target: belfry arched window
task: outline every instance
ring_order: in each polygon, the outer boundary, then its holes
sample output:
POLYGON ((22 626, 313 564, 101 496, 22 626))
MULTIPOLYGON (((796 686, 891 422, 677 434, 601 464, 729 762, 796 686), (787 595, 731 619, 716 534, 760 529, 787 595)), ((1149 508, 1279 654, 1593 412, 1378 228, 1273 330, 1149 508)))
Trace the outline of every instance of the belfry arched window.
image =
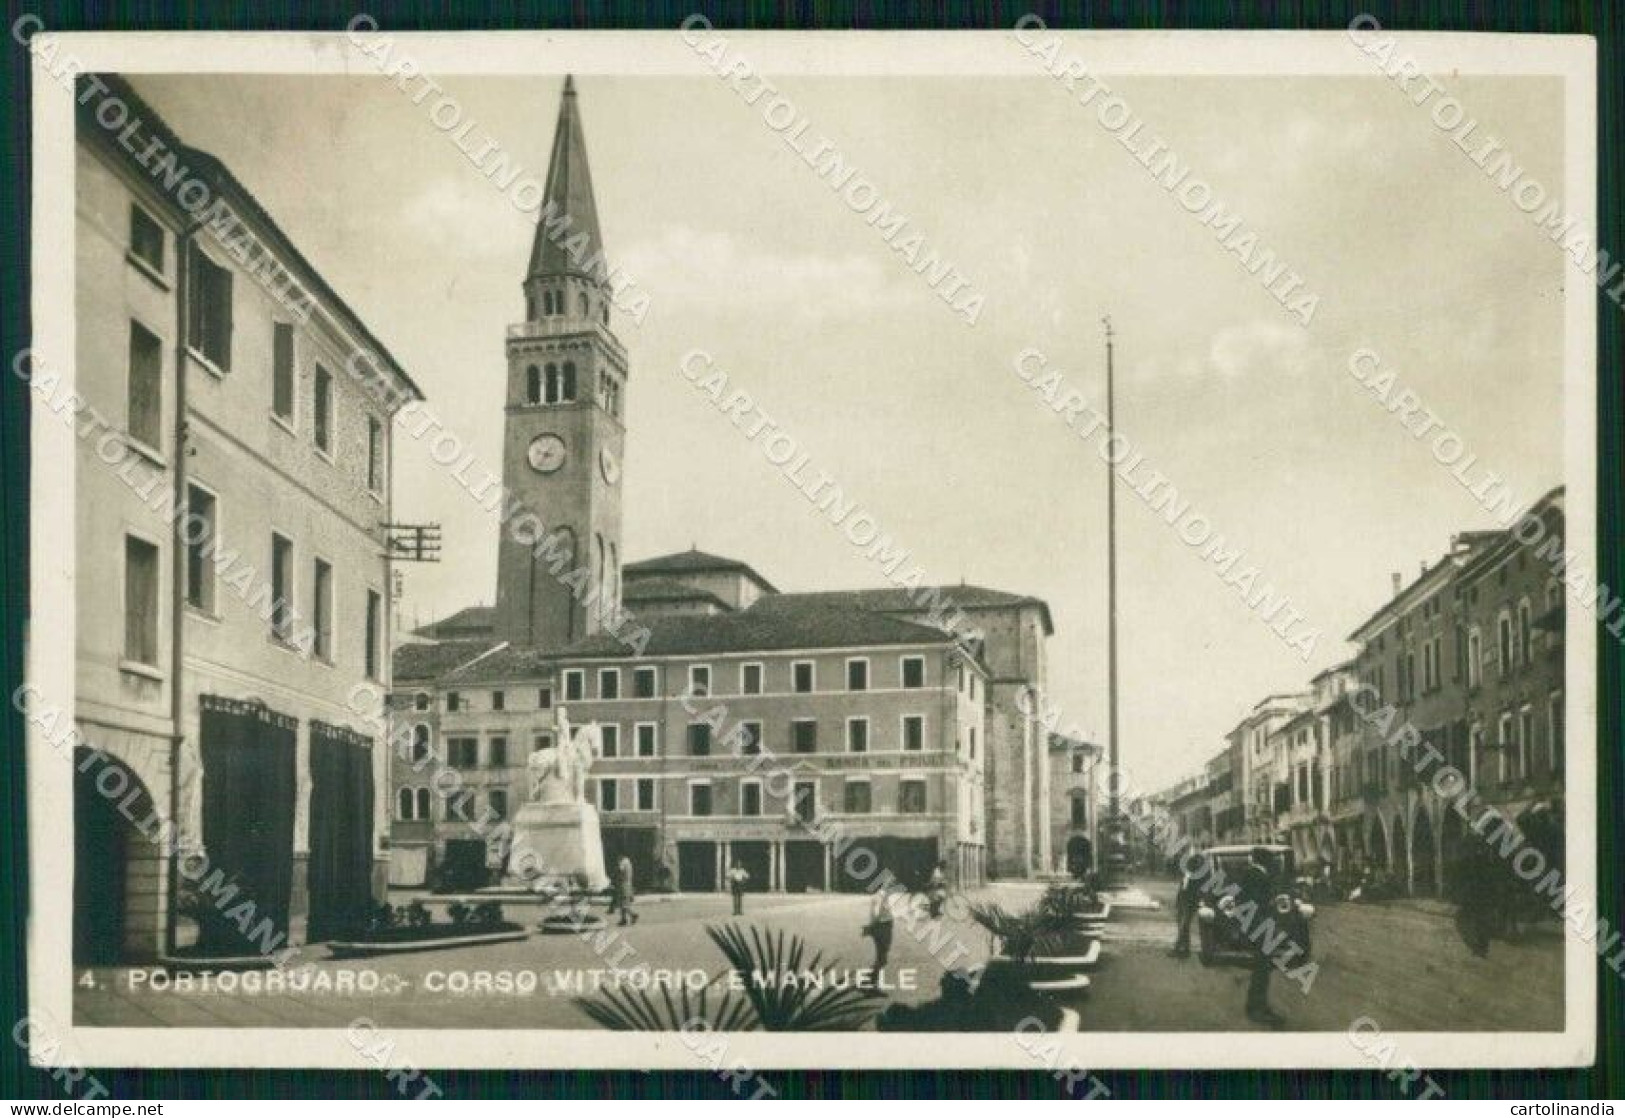
POLYGON ((563 376, 562 401, 567 402, 574 401, 576 397, 576 369, 573 362, 566 361, 563 365, 563 376))
POLYGON ((539 404, 542 400, 542 382, 541 373, 537 366, 529 365, 526 371, 526 401, 531 404, 539 404))
POLYGON ((561 401, 561 379, 557 365, 550 363, 546 365, 546 388, 545 401, 549 404, 555 404, 561 401))

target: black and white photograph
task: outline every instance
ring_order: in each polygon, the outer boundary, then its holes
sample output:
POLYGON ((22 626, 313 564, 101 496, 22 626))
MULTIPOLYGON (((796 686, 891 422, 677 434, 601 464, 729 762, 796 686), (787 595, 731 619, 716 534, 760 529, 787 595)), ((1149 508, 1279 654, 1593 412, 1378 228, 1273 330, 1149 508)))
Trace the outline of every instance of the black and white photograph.
POLYGON ((433 1067, 669 1068, 725 1075, 739 1097, 776 1097, 771 1068, 1000 1067, 1054 1073, 1077 1098, 1110 1093, 1086 1068, 1324 1067, 1384 1072, 1411 1098, 1443 1096, 1427 1067, 1578 1066, 1594 1060, 1598 983, 1618 983, 1625 953, 1597 898, 1597 649, 1625 627, 1597 553, 1595 305, 1615 314, 1625 283, 1595 233, 1595 61, 1589 38, 1397 34, 1367 15, 1340 30, 1270 36, 1060 32, 1032 14, 999 31, 926 35, 733 32, 698 14, 664 32, 401 34, 380 13, 326 34, 66 34, 23 26, 34 73, 34 342, 13 364, 31 408, 33 505, 26 677, 12 696, 29 732, 31 1047, 45 1064, 369 1068, 434 1098, 433 1067))

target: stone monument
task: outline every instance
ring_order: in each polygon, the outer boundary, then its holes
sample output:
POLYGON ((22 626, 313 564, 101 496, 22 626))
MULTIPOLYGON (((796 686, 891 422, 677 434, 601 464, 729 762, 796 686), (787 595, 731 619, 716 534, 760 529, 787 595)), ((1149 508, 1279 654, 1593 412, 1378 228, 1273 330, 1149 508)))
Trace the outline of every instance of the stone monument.
POLYGON ((600 890, 608 886, 599 821, 595 807, 586 801, 587 776, 594 761, 602 755, 602 732, 595 723, 573 728, 563 706, 556 713, 555 745, 532 752, 526 765, 529 781, 528 800, 519 808, 511 823, 511 842, 504 883, 537 889, 600 890))

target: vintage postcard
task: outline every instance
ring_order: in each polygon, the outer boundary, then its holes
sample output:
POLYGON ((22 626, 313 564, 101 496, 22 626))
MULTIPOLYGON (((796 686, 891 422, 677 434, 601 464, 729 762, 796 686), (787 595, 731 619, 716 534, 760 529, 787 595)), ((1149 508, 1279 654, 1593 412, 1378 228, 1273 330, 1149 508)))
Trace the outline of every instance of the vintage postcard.
POLYGON ((1001 31, 955 34, 734 33, 698 16, 658 33, 403 34, 366 15, 329 34, 64 34, 19 20, 34 66, 34 343, 15 362, 33 409, 32 611, 27 679, 13 695, 31 730, 31 1046, 50 1065, 370 1067, 432 1096, 432 1067, 715 1069, 749 1097, 771 1096, 773 1067, 1046 1068, 1088 1094, 1092 1068, 1378 1067, 1427 1095, 1426 1067, 1574 1065, 1593 1059, 1597 983, 1621 982, 1619 933, 1596 915, 1596 642, 1621 639, 1625 603, 1600 580, 1595 535, 1595 313, 1619 314, 1620 265, 1595 238, 1595 54, 1588 38, 1392 34, 1370 18, 1314 35, 1056 32, 1032 15, 1001 31))

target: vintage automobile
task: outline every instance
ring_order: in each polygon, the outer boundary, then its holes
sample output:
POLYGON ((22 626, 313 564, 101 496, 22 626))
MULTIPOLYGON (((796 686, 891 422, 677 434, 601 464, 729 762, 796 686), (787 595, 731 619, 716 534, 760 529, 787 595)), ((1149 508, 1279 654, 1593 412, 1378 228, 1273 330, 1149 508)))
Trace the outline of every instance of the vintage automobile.
POLYGON ((1316 907, 1302 896, 1297 885, 1293 849, 1284 845, 1263 845, 1269 853, 1272 899, 1269 911, 1257 914, 1246 929, 1236 917, 1236 901, 1223 893, 1227 885, 1238 882, 1255 846, 1251 845, 1214 846, 1199 854, 1198 882, 1212 881, 1213 889, 1200 884, 1197 911, 1200 961, 1206 966, 1227 955, 1250 954, 1254 948, 1248 941, 1249 932, 1258 934, 1255 943, 1273 942, 1283 931, 1287 939, 1275 950, 1286 951, 1285 943, 1295 944, 1300 949, 1293 957, 1295 964, 1309 959, 1311 952, 1311 926, 1316 907), (1266 918, 1273 922, 1270 928, 1263 927, 1266 918))

